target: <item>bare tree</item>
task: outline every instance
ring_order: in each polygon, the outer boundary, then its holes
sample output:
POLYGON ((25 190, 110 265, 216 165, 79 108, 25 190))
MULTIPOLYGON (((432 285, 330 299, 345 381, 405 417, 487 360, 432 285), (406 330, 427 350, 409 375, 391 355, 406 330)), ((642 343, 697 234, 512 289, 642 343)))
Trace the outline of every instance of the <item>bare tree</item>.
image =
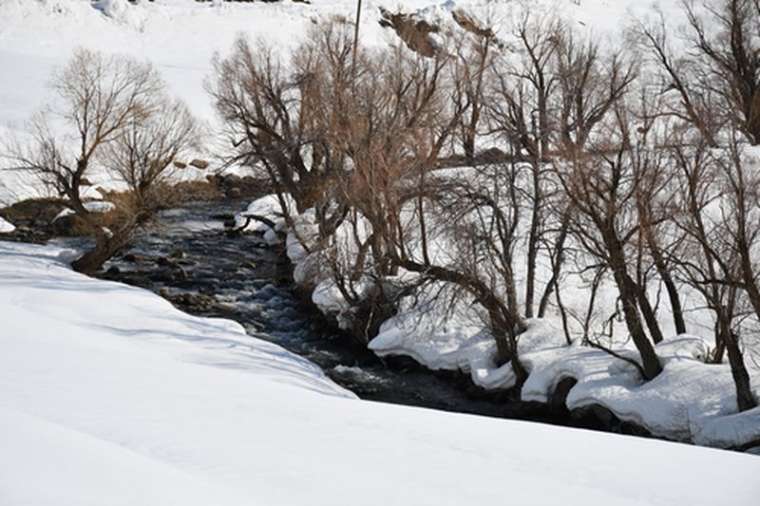
POLYGON ((667 25, 664 14, 658 10, 658 22, 648 22, 638 21, 631 31, 633 42, 641 48, 645 54, 650 54, 655 66, 660 72, 654 76, 660 81, 654 84, 662 94, 667 96, 672 92, 676 94, 677 100, 663 100, 662 114, 673 117, 693 126, 710 145, 717 145, 716 137, 725 120, 718 107, 716 94, 705 84, 709 81, 709 77, 695 59, 678 56, 671 47, 670 36, 671 27, 667 25))
POLYGON ((559 111, 556 128, 560 138, 558 143, 564 152, 572 153, 584 150, 594 129, 626 94, 638 75, 638 69, 621 50, 614 50, 608 55, 601 54, 598 42, 591 39, 580 39, 568 28, 561 32, 561 37, 556 52, 556 71, 559 90, 559 111))
POLYGON ((517 347, 520 335, 528 328, 518 308, 515 273, 515 249, 520 243, 518 234, 521 217, 521 194, 516 185, 522 165, 515 163, 506 165, 483 165, 455 179, 448 178, 427 184, 428 212, 439 216, 438 223, 427 228, 425 232, 431 237, 420 237, 420 242, 436 236, 437 242, 446 241, 447 254, 426 255, 407 247, 413 242, 404 237, 405 247, 398 247, 393 251, 394 259, 404 269, 418 273, 427 279, 450 284, 456 288, 451 295, 459 301, 465 294, 485 310, 487 327, 496 342, 498 364, 510 362, 519 386, 527 379, 527 371, 520 359, 517 347))
MULTIPOLYGON (((572 163, 576 158, 586 156, 590 138, 628 92, 637 76, 637 69, 619 49, 608 55, 602 54, 597 43, 590 39, 586 40, 580 38, 568 27, 561 31, 552 69, 558 82, 555 101, 555 108, 552 137, 556 137, 552 157, 572 163)), ((539 303, 538 316, 543 317, 552 294, 559 298, 559 280, 562 274, 571 210, 560 188, 551 188, 557 184, 547 184, 550 188, 547 192, 548 211, 546 220, 555 222, 555 231, 547 226, 546 236, 554 235, 554 240, 546 249, 551 256, 551 275, 539 303), (560 194, 558 199, 552 194, 560 194)), ((561 315, 565 321, 564 310, 560 309, 561 315)))
POLYGON ((346 85, 351 76, 352 43, 349 30, 339 31, 336 23, 328 23, 321 30, 315 29, 303 47, 298 50, 305 54, 299 59, 284 63, 272 48, 260 41, 253 46, 243 37, 237 40, 230 55, 224 58, 217 56, 214 61, 214 76, 207 88, 227 129, 226 133, 232 150, 228 163, 240 163, 251 166, 262 163, 279 195, 286 193, 294 199, 299 213, 313 206, 320 200, 325 187, 324 183, 340 165, 323 150, 325 146, 321 134, 321 119, 312 108, 319 103, 310 98, 315 95, 315 86, 322 83, 314 77, 329 58, 340 58, 344 82, 332 83, 346 85))
POLYGON ((483 120, 486 95, 489 86, 488 81, 492 76, 490 69, 493 64, 496 52, 502 49, 501 44, 487 21, 483 22, 461 10, 454 10, 451 15, 455 21, 464 31, 457 39, 455 44, 456 60, 454 65, 455 72, 459 75, 454 75, 454 83, 464 89, 458 91, 466 97, 469 108, 462 116, 457 135, 459 139, 466 159, 471 163, 475 162, 476 150, 476 138, 482 129, 481 124, 483 120))
MULTIPOLYGON (((653 379, 662 369, 652 343, 662 340, 662 334, 646 292, 646 278, 642 276, 640 243, 636 241, 640 231, 640 218, 638 214, 637 195, 655 188, 662 189, 662 185, 653 186, 643 183, 659 177, 657 169, 648 159, 644 146, 634 146, 628 114, 620 105, 616 109, 616 118, 608 132, 606 147, 597 146, 596 150, 607 154, 576 159, 570 166, 557 172, 575 215, 571 225, 574 237, 581 243, 584 249, 606 267, 612 274, 620 295, 623 314, 628 330, 642 360, 640 371, 644 379, 653 379), (645 322, 651 337, 645 332, 645 322)), ((646 198, 655 199, 657 194, 649 193, 646 198)))
MULTIPOLYGON (((79 50, 62 70, 53 77, 52 86, 57 99, 50 110, 36 115, 31 124, 32 142, 27 144, 16 143, 9 154, 19 168, 38 178, 49 188, 64 198, 64 202, 86 226, 96 243, 95 248, 74 262, 73 267, 81 272, 92 273, 125 244, 137 224, 145 221, 146 211, 140 201, 135 201, 130 212, 117 208, 121 223, 116 230, 105 229, 98 214, 88 209, 86 200, 82 193, 88 176, 102 162, 107 152, 113 154, 129 148, 130 132, 134 133, 155 121, 157 115, 168 115, 173 118, 179 110, 167 108, 164 84, 152 66, 125 57, 108 57, 86 50, 79 50)), ((164 158, 184 146, 185 138, 177 138, 163 132, 152 141, 174 142, 174 151, 153 152, 155 145, 141 153, 145 158, 135 164, 154 164, 151 168, 142 167, 128 178, 127 167, 112 165, 115 178, 127 183, 135 193, 132 198, 143 197, 167 165, 164 158), (165 157, 160 160, 150 159, 154 156, 165 157)), ((164 118, 165 126, 177 126, 173 119, 164 118)))
POLYGON ((516 239, 516 215, 518 208, 505 193, 509 188, 512 199, 518 198, 516 187, 509 178, 521 169, 515 163, 508 168, 491 166, 473 170, 474 179, 436 176, 432 170, 441 151, 454 134, 470 104, 459 82, 450 81, 464 76, 448 70, 455 64, 449 51, 438 51, 433 58, 411 53, 399 45, 367 59, 357 75, 357 82, 346 102, 346 120, 336 123, 345 127, 337 130, 333 141, 351 158, 351 169, 337 179, 345 202, 369 223, 366 242, 356 241, 357 251, 374 259, 369 273, 375 277, 392 274, 398 267, 418 274, 415 289, 441 283, 453 288, 448 293, 455 299, 466 293, 485 311, 487 327, 494 337, 499 363, 510 362, 520 384, 528 375, 517 354, 517 337, 526 327, 518 311, 512 260, 516 239), (441 239, 451 246, 450 254, 442 256, 439 247, 441 239), (488 235, 496 229, 497 237, 488 235))
POLYGON ((718 26, 717 33, 710 33, 703 18, 692 0, 683 0, 690 30, 689 41, 705 66, 705 72, 710 80, 704 85, 722 98, 727 115, 735 126, 744 134, 748 141, 755 145, 760 144, 760 42, 757 35, 760 31, 760 10, 755 0, 720 0, 715 6, 715 2, 703 2, 703 9, 706 13, 710 23, 718 26))
POLYGON ((760 11, 757 0, 723 0, 697 3, 692 0, 681 0, 687 19, 687 29, 682 39, 690 48, 689 53, 679 58, 674 54, 667 34, 672 28, 666 24, 664 16, 661 12, 658 23, 638 23, 634 30, 636 37, 654 58, 657 65, 663 72, 663 91, 675 90, 679 97, 678 105, 670 110, 671 114, 692 124, 710 145, 718 146, 717 134, 725 123, 729 122, 741 131, 751 144, 760 144, 760 46, 756 36, 760 28, 760 11))
POLYGON ((547 170, 543 163, 549 155, 552 126, 550 122, 550 107, 551 97, 557 85, 557 76, 553 71, 552 64, 559 46, 563 25, 554 17, 539 17, 527 12, 515 28, 513 36, 519 56, 517 60, 509 53, 502 55, 493 66, 495 83, 489 97, 489 114, 492 132, 502 134, 511 148, 512 157, 526 155, 531 168, 529 180, 531 209, 530 229, 527 241, 527 269, 525 289, 525 313, 527 317, 533 317, 535 287, 536 265, 542 239, 545 208, 545 196, 544 191, 547 170))
POLYGON ((124 128, 116 139, 103 147, 101 153, 101 163, 115 180, 125 183, 129 190, 116 198, 117 207, 108 229, 101 227, 94 229, 95 247, 73 263, 74 268, 82 272, 95 272, 109 259, 127 245, 136 230, 153 218, 156 212, 163 206, 167 191, 164 184, 171 174, 174 160, 185 159, 191 149, 197 146, 199 135, 196 122, 184 103, 170 99, 166 94, 158 94, 153 98, 154 108, 149 115, 131 120, 124 128))
POLYGON ((756 264, 751 257, 760 233, 757 202, 758 178, 748 176, 736 146, 723 152, 713 153, 703 144, 692 146, 674 146, 671 151, 678 173, 679 182, 677 224, 685 232, 687 240, 686 254, 674 260, 690 286, 701 294, 714 316, 716 349, 713 359, 720 363, 726 350, 736 388, 739 411, 753 408, 758 404, 753 395, 740 344, 739 320, 743 298, 747 298, 758 319, 760 315, 752 301, 753 293, 757 288, 756 264))

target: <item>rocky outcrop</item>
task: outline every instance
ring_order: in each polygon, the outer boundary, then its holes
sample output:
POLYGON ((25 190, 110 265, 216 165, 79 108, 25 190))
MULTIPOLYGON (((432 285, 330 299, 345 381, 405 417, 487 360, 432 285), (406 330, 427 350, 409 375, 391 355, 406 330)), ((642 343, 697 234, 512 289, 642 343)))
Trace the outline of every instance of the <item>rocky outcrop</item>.
POLYGON ((416 16, 418 15, 399 12, 393 13, 381 7, 379 7, 381 18, 379 22, 381 26, 393 29, 402 41, 412 50, 423 56, 432 58, 437 53, 438 47, 434 40, 430 35, 440 31, 439 27, 431 24, 427 21, 416 16))

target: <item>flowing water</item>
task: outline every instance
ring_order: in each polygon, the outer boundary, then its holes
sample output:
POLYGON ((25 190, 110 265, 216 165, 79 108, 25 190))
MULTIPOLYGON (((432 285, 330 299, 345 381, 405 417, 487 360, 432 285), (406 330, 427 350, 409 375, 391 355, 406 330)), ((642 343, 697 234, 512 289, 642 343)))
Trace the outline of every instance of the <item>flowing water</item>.
POLYGON ((233 319, 242 324, 251 336, 275 343, 317 364, 335 381, 364 399, 491 416, 523 419, 598 429, 605 428, 593 417, 573 417, 543 405, 519 402, 508 394, 486 393, 472 386, 464 375, 456 373, 433 373, 407 360, 380 360, 356 339, 334 329, 314 307, 300 297, 292 282, 289 263, 282 249, 268 245, 259 236, 251 234, 227 236, 223 220, 246 207, 244 202, 215 202, 194 204, 161 213, 157 224, 139 236, 132 249, 109 263, 104 277, 147 288, 163 295, 190 314, 233 319))

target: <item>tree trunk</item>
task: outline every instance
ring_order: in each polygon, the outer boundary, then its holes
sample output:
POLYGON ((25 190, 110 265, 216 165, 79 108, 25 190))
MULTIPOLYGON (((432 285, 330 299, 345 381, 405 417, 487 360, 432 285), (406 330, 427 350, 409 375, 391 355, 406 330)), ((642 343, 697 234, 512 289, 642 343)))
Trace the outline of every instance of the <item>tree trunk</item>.
POLYGON ((98 230, 95 237, 96 242, 96 246, 71 263, 73 269, 78 272, 88 275, 93 275, 102 267, 104 263, 114 256, 129 240, 131 236, 131 232, 123 233, 118 236, 108 237, 102 230, 98 230))
POLYGON ((656 269, 666 288, 673 313, 674 324, 677 334, 686 334, 686 327, 680 297, 676 286, 659 247, 651 236, 651 232, 647 232, 647 238, 656 269))
POLYGON ((645 379, 650 380, 657 376, 662 370, 662 366, 651 342, 645 333, 638 310, 638 292, 640 288, 630 277, 626 270, 625 258, 617 240, 613 237, 607 237, 607 245, 610 255, 610 266, 613 271, 615 281, 620 293, 626 325, 633 341, 641 357, 645 379))
POLYGON ((475 136, 473 131, 468 127, 466 127, 464 132, 462 141, 464 153, 466 159, 468 163, 473 164, 475 157, 475 136))
POLYGON ((722 340, 725 344, 732 375, 736 389, 738 410, 741 412, 751 409, 757 406, 757 402, 752 393, 749 374, 744 363, 742 351, 740 349, 737 337, 731 330, 726 322, 721 323, 721 332, 722 340))
POLYGON ((640 285, 631 279, 629 279, 629 282, 636 287, 636 293, 641 312, 644 318, 649 331, 655 344, 660 343, 663 339, 663 335, 657 321, 655 313, 648 299, 645 288, 640 285))
POLYGON ((719 323, 721 316, 717 316, 718 320, 715 325, 715 340, 716 346, 714 352, 710 358, 712 363, 718 364, 722 363, 725 353, 726 348, 725 343, 721 334, 720 324, 719 323))
POLYGON ((552 268, 552 275, 545 289, 540 301, 538 311, 538 317, 543 318, 551 295, 554 290, 558 290, 558 286, 559 278, 564 260, 564 246, 568 233, 570 218, 570 212, 566 211, 563 216, 559 232, 554 246, 555 256, 552 268))
POLYGON ((516 341, 514 330, 504 328, 504 324, 500 318, 491 315, 491 330, 497 346, 497 362, 499 366, 509 362, 516 378, 516 386, 521 387, 527 379, 528 373, 521 361, 517 352, 516 341))
POLYGON ((525 316, 529 318, 533 317, 533 308, 536 264, 538 251, 541 204, 542 196, 540 182, 540 160, 537 159, 532 171, 533 178, 533 200, 531 224, 529 236, 527 259, 527 271, 525 301, 525 316))

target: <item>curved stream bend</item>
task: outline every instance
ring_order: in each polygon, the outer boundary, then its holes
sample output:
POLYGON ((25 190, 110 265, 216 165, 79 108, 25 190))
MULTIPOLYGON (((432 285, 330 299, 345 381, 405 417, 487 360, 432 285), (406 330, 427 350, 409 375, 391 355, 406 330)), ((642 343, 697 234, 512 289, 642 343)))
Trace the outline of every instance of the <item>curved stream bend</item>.
POLYGON ((335 381, 364 399, 506 418, 513 418, 626 433, 638 433, 638 429, 614 420, 600 420, 595 416, 570 416, 566 411, 535 403, 524 403, 505 393, 488 393, 474 387, 464 374, 432 372, 408 360, 381 360, 349 336, 330 327, 323 316, 313 306, 299 298, 292 281, 290 264, 281 248, 269 246, 257 235, 247 234, 229 237, 225 234, 223 219, 245 208, 244 202, 213 202, 194 204, 161 213, 158 224, 138 238, 130 251, 109 263, 103 277, 146 288, 161 294, 186 312, 197 315, 228 318, 240 322, 250 335, 275 343, 317 364, 335 381))

